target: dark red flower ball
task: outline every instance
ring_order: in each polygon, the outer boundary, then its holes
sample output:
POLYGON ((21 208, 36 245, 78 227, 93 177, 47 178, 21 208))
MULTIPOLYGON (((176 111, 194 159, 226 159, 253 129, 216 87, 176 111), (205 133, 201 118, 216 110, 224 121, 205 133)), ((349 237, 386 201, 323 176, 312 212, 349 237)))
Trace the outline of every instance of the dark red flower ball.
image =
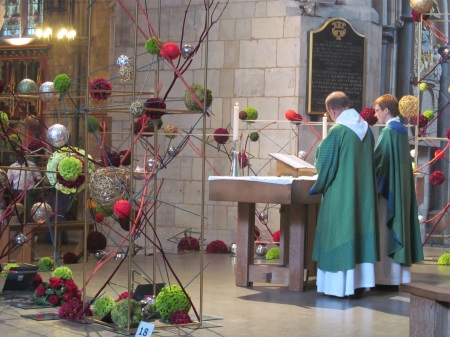
POLYGON ((102 78, 98 78, 89 84, 89 94, 97 101, 104 100, 108 98, 111 94, 111 92, 112 88, 110 83, 104 79, 102 78))
MULTIPOLYGON (((418 124, 419 128, 424 128, 428 123, 428 119, 423 114, 419 114, 419 120, 418 124)), ((417 116, 414 116, 411 118, 412 124, 417 125, 417 116)))
POLYGON ((106 166, 120 167, 120 154, 114 151, 106 151, 106 166))
POLYGON ((100 223, 104 221, 104 215, 100 213, 96 213, 94 216, 94 218, 95 222, 100 223))
POLYGON ((178 243, 177 247, 178 251, 199 251, 200 249, 199 241, 195 238, 191 236, 187 237, 183 237, 178 243))
POLYGON ((375 115, 375 110, 372 108, 365 108, 360 112, 360 116, 371 126, 375 125, 376 124, 378 120, 376 116, 375 115))
POLYGON ((221 254, 228 253, 228 247, 223 241, 219 240, 216 240, 209 243, 206 248, 206 253, 216 253, 221 254))
POLYGON ((449 128, 446 132, 446 136, 450 141, 450 130, 449 128))
POLYGON ((279 247, 280 237, 280 230, 279 230, 275 232, 274 232, 272 236, 273 242, 277 244, 279 247))
POLYGON ((177 311, 176 311, 170 315, 169 319, 168 319, 170 323, 175 324, 183 324, 192 323, 192 321, 189 315, 190 314, 188 314, 181 310, 177 311))
POLYGON ((167 42, 162 45, 160 52, 160 56, 165 59, 168 59, 173 60, 179 57, 180 53, 180 49, 178 45, 176 43, 172 42, 167 42))
POLYGON ((90 251, 96 251, 103 250, 106 248, 107 244, 107 240, 105 236, 101 232, 95 231, 90 231, 87 237, 87 249, 90 251))
POLYGON ((214 132, 214 140, 219 144, 225 144, 228 142, 229 138, 229 133, 227 129, 223 128, 217 128, 214 132))
POLYGON ((114 207, 114 212, 119 219, 122 219, 127 218, 130 216, 132 207, 131 203, 125 200, 119 200, 115 202, 114 207))
POLYGON ((435 170, 430 176, 430 180, 433 185, 438 186, 436 185, 441 185, 445 180, 445 176, 443 172, 439 170, 435 170))
POLYGON ((243 169, 248 166, 248 158, 245 152, 240 152, 238 155, 238 160, 242 169, 243 169))
POLYGON ((443 159, 445 156, 445 152, 443 150, 439 149, 437 150, 436 150, 434 154, 434 158, 435 158, 439 160, 443 159))
POLYGON ((31 152, 35 152, 37 154, 44 154, 45 152, 44 147, 45 149, 45 144, 41 141, 37 139, 34 139, 29 143, 28 148, 31 152))
POLYGON ((150 111, 146 109, 166 109, 166 103, 162 99, 157 97, 153 97, 146 100, 144 104, 145 109, 145 114, 151 118, 149 119, 160 119, 162 115, 166 114, 164 113, 166 112, 156 111, 150 111))
POLYGON ((303 120, 302 116, 295 111, 290 109, 285 112, 285 116, 287 120, 292 121, 301 121, 303 120))
POLYGON ((74 264, 78 262, 78 257, 72 252, 66 252, 63 256, 63 260, 64 264, 74 264))
POLYGON ((120 156, 120 160, 122 161, 122 165, 124 166, 128 166, 131 165, 131 151, 125 150, 123 150, 119 152, 120 156), (128 155, 127 153, 128 151, 128 155))
MULTIPOLYGON (((412 19, 416 22, 420 22, 421 15, 420 13, 413 9, 412 8, 411 15, 412 19)), ((429 16, 430 15, 423 15, 423 18, 421 18, 425 21, 428 20, 429 16)))

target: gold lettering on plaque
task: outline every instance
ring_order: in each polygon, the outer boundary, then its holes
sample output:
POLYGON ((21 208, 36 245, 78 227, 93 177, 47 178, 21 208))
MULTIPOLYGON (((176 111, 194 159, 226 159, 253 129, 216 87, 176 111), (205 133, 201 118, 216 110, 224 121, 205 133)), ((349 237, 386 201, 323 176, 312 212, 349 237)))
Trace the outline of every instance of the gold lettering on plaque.
POLYGON ((332 33, 336 38, 336 40, 341 40, 341 38, 345 36, 346 32, 345 26, 346 28, 346 23, 342 21, 337 20, 333 22, 332 23, 333 27, 332 29, 332 33))

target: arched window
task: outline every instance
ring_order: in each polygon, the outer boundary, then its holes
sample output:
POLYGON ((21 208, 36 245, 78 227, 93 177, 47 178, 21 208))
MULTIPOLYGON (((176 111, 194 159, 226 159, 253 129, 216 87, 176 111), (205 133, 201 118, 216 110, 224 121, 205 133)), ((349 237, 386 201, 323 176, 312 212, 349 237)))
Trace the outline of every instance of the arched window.
POLYGON ((30 38, 34 37, 36 27, 43 24, 44 5, 43 7, 44 0, 3 0, 0 10, 0 25, 1 23, 0 37, 8 39, 21 38, 30 38))

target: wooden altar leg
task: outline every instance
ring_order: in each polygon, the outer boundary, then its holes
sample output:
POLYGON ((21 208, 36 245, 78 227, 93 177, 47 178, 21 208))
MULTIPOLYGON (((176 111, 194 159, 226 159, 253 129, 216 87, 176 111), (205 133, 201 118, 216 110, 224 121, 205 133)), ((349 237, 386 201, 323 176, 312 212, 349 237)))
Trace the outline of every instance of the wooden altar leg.
POLYGON ((305 236, 306 210, 307 212, 306 205, 300 204, 295 205, 290 207, 291 220, 290 227, 289 263, 289 290, 296 291, 304 291, 304 273, 305 263, 304 265, 305 257, 305 236))
POLYGON ((238 208, 236 254, 236 285, 245 287, 252 286, 252 282, 249 282, 249 266, 254 263, 254 237, 253 239, 255 220, 255 203, 248 203, 238 202, 238 208))
POLYGON ((317 219, 318 209, 318 205, 314 204, 308 204, 307 207, 306 233, 305 248, 305 252, 306 256, 305 261, 305 267, 308 272, 308 274, 305 280, 308 281, 308 276, 316 276, 317 272, 316 271, 316 263, 312 259, 312 254, 314 242, 317 219))
POLYGON ((290 217, 290 205, 280 205, 280 241, 279 245, 280 249, 280 253, 279 264, 286 267, 289 263, 289 253, 290 235, 289 231, 290 217))

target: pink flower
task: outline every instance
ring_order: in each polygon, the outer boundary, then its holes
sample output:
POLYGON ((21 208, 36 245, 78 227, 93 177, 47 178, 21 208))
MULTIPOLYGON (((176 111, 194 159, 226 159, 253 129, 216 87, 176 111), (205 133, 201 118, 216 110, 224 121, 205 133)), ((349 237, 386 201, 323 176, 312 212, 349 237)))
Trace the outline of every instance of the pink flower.
POLYGON ((57 295, 51 295, 47 298, 48 301, 51 305, 55 306, 59 303, 59 299, 57 295))
POLYGON ((42 296, 44 295, 46 290, 45 286, 41 284, 42 285, 39 285, 36 289, 35 294, 38 296, 42 296))
POLYGON ((62 279, 54 277, 51 277, 49 280, 50 286, 51 288, 56 289, 61 285, 64 283, 62 279))

